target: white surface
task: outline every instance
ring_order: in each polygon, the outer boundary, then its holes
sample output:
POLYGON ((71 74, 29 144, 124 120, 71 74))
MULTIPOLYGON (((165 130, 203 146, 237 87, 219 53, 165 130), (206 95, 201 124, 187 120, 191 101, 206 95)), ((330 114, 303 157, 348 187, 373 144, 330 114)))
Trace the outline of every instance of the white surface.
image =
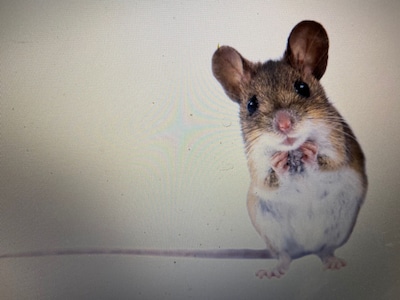
POLYGON ((44 2, 3 1, 0 5, 0 99, 1 103, 0 168, 0 253, 50 248, 81 247, 227 248, 232 247, 263 248, 263 243, 252 227, 246 211, 245 201, 249 179, 235 104, 226 97, 211 72, 211 57, 218 44, 232 45, 251 61, 280 57, 285 49, 287 36, 294 25, 305 18, 322 22, 328 32, 331 44, 328 68, 322 82, 330 98, 352 126, 366 154, 370 186, 368 196, 351 239, 337 254, 348 261, 348 267, 338 272, 323 272, 318 258, 306 257, 293 263, 287 276, 279 280, 257 280, 254 272, 274 261, 210 260, 96 256, 82 256, 0 260, 0 294, 2 299, 230 299, 387 299, 398 298, 400 275, 399 194, 400 100, 400 62, 398 58, 400 19, 400 2, 394 1, 336 1, 329 4, 319 1, 234 1, 206 2, 118 1, 54 1, 44 2))

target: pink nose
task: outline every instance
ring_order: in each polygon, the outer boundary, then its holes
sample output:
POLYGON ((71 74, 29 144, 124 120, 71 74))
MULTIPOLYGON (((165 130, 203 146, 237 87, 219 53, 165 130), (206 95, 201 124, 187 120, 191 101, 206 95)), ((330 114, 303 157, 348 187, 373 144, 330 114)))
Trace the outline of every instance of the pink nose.
POLYGON ((281 132, 286 134, 290 132, 292 128, 292 122, 290 116, 287 112, 283 111, 278 111, 276 114, 276 121, 277 127, 281 132))

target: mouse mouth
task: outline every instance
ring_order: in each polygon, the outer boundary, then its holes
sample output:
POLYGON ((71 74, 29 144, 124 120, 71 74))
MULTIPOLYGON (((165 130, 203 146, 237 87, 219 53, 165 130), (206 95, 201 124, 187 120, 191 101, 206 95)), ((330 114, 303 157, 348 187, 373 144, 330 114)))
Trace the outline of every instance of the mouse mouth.
POLYGON ((286 137, 286 138, 282 143, 282 144, 287 146, 291 146, 298 140, 295 138, 286 137))

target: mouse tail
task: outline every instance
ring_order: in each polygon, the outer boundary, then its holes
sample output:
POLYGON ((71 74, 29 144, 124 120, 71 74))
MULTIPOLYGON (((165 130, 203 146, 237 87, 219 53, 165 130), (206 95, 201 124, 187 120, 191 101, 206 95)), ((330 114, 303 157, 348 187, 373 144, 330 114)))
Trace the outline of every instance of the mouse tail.
POLYGON ((31 251, 15 253, 8 253, 0 255, 0 259, 45 257, 54 256, 90 255, 114 255, 137 256, 148 256, 171 257, 211 258, 218 259, 268 259, 273 257, 267 249, 208 249, 201 250, 193 249, 170 249, 166 250, 154 249, 133 249, 103 248, 73 248, 69 249, 64 249, 42 250, 31 251))

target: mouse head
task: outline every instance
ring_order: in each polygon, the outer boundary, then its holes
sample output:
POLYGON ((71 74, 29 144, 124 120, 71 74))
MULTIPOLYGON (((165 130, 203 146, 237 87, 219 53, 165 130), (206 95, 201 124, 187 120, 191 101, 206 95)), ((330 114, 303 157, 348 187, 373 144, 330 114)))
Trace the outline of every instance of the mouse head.
POLYGON ((223 87, 229 97, 240 105, 240 115, 243 134, 246 142, 254 140, 261 135, 268 135, 268 142, 275 144, 279 150, 286 150, 295 149, 307 140, 307 136, 309 129, 302 120, 307 119, 321 119, 324 114, 322 108, 329 106, 328 102, 322 87, 319 83, 319 79, 323 76, 327 65, 329 43, 327 33, 319 23, 312 21, 302 21, 294 27, 288 38, 287 47, 282 59, 277 61, 268 61, 264 63, 255 63, 246 59, 236 50, 228 46, 219 47, 214 54, 212 60, 212 68, 214 75, 223 87))

